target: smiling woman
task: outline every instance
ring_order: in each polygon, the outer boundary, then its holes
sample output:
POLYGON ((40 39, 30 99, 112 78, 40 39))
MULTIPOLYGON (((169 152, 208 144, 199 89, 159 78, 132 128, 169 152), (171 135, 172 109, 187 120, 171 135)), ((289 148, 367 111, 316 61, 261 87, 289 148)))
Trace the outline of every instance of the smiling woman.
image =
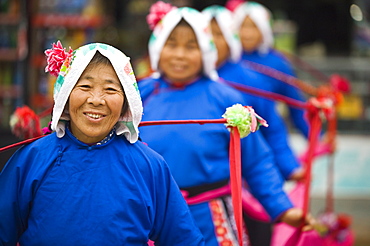
POLYGON ((71 120, 70 126, 72 132, 76 138, 83 142, 91 144, 101 141, 111 130, 118 121, 121 115, 125 115, 128 109, 128 103, 119 79, 113 67, 107 58, 97 52, 90 63, 84 71, 70 95, 68 107, 71 120))
POLYGON ((163 158, 138 140, 138 129, 143 109, 135 77, 128 58, 120 51, 108 45, 97 43, 83 46, 74 51, 66 52, 59 42, 52 49, 47 51, 48 63, 46 70, 58 76, 54 89, 54 107, 51 127, 55 132, 19 149, 8 162, 0 175, 0 245, 14 245, 18 242, 22 245, 144 245, 150 240, 162 245, 204 245, 203 237, 194 222, 186 203, 163 158))

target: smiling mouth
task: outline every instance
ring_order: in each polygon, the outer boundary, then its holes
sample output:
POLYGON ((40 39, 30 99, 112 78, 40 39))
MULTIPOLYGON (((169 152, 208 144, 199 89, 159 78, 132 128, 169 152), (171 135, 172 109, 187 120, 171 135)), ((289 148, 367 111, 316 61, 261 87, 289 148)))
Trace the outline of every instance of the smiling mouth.
POLYGON ((84 113, 85 115, 91 118, 95 119, 99 119, 104 117, 105 115, 98 114, 88 113, 84 113))
POLYGON ((175 70, 184 70, 186 67, 187 66, 181 65, 172 65, 172 68, 175 70))

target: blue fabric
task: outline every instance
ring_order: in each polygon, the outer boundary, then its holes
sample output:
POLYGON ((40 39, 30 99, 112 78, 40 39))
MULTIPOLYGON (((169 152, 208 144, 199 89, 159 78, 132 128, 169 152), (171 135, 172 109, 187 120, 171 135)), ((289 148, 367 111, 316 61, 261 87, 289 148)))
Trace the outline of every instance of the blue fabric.
POLYGON ((15 245, 18 239, 22 245, 146 245, 149 238, 161 245, 204 245, 203 237, 195 225, 190 212, 163 158, 142 143, 130 144, 124 137, 115 135, 106 144, 89 146, 80 142, 67 130, 67 134, 59 140, 54 133, 19 149, 9 161, 0 176, 0 245, 15 245))
MULTIPOLYGON (((258 114, 266 120, 269 125, 268 127, 261 127, 260 131, 271 148, 278 168, 285 180, 288 179, 295 170, 300 167, 300 165, 289 145, 288 140, 288 132, 282 118, 276 110, 276 105, 274 101, 268 100, 261 97, 246 93, 243 93, 248 105, 252 106, 258 114)), ((266 77, 246 67, 242 67, 240 63, 235 63, 228 61, 218 68, 218 73, 220 78, 224 79, 227 84, 231 82, 252 87, 258 87, 257 85, 265 82, 266 77)))
MULTIPOLYGON (((230 136, 226 127, 222 124, 207 124, 203 125, 193 124, 185 124, 181 125, 165 125, 140 127, 140 136, 149 146, 162 155, 168 164, 173 175, 180 188, 185 188, 199 185, 212 183, 229 178, 229 142, 230 136)), ((143 121, 162 120, 211 119, 220 119, 226 108, 238 103, 245 104, 242 94, 227 85, 210 80, 203 77, 196 81, 183 87, 173 87, 162 79, 147 78, 138 83, 144 105, 143 121)), ((282 180, 273 162, 272 152, 258 131, 241 140, 242 156, 242 175, 249 185, 252 193, 262 204, 272 219, 276 219, 280 214, 293 206, 282 189, 282 180)), ((193 214, 197 224, 205 237, 207 245, 215 237, 213 224, 209 215, 209 204, 191 205, 190 209, 193 214)))
MULTIPOLYGON (((244 61, 250 61, 264 65, 275 69, 288 75, 295 76, 295 74, 291 65, 287 59, 280 53, 271 48, 267 54, 261 54, 257 51, 250 53, 243 52, 241 60, 244 61)), ((281 94, 288 97, 298 100, 302 101, 306 101, 305 97, 301 91, 295 87, 276 79, 274 79, 266 75, 262 75, 266 77, 266 83, 260 83, 256 85, 258 88, 281 94)), ((295 127, 308 139, 308 124, 304 117, 304 110, 289 106, 290 117, 295 127)), ((242 66, 247 66, 244 62, 242 66)))

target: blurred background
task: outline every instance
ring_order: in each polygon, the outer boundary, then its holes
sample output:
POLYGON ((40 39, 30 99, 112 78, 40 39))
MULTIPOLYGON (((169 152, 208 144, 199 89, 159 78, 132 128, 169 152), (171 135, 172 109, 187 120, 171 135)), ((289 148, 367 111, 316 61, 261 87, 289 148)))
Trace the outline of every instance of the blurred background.
MULTIPOLYGON (((295 67, 299 78, 313 85, 324 83, 314 73, 329 77, 333 74, 339 74, 350 80, 352 91, 344 96, 344 102, 338 107, 338 141, 337 152, 334 158, 334 184, 335 210, 349 214, 352 217, 357 246, 370 245, 370 171, 370 91, 370 0, 257 0, 272 11, 276 48, 286 53, 295 67), (310 68, 311 72, 301 68, 303 63, 310 68)), ((110 44, 120 49, 130 57, 138 79, 147 76, 150 71, 147 56, 147 44, 150 34, 145 18, 155 0, 0 0, 0 147, 20 141, 10 133, 9 120, 17 106, 28 105, 38 114, 52 106, 52 89, 55 78, 45 73, 46 60, 43 52, 59 39, 65 47, 75 48, 90 42, 102 42, 110 44)), ((315 162, 312 189, 312 211, 314 215, 324 208, 327 186, 327 157, 322 157, 315 162)), ((212 4, 225 5, 226 1, 206 0, 166 0, 176 6, 190 6, 200 10, 212 4)), ((306 148, 306 141, 290 127, 292 145, 297 154, 306 148)), ((13 149, 0 154, 0 169, 15 150, 13 149)), ((51 117, 45 117, 41 123, 46 126, 51 117)), ((280 111, 284 114, 283 105, 280 111)))

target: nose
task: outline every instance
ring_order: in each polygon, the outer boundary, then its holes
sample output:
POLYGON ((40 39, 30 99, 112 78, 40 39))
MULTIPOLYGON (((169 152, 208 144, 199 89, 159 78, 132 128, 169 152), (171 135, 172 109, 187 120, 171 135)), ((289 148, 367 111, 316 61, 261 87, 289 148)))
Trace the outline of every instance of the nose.
POLYGON ((174 56, 180 58, 184 57, 185 53, 185 49, 181 47, 176 47, 178 48, 174 49, 173 54, 174 56))
POLYGON ((104 95, 101 91, 97 90, 92 90, 88 98, 87 99, 87 103, 91 104, 95 106, 103 105, 105 104, 105 100, 104 95))

